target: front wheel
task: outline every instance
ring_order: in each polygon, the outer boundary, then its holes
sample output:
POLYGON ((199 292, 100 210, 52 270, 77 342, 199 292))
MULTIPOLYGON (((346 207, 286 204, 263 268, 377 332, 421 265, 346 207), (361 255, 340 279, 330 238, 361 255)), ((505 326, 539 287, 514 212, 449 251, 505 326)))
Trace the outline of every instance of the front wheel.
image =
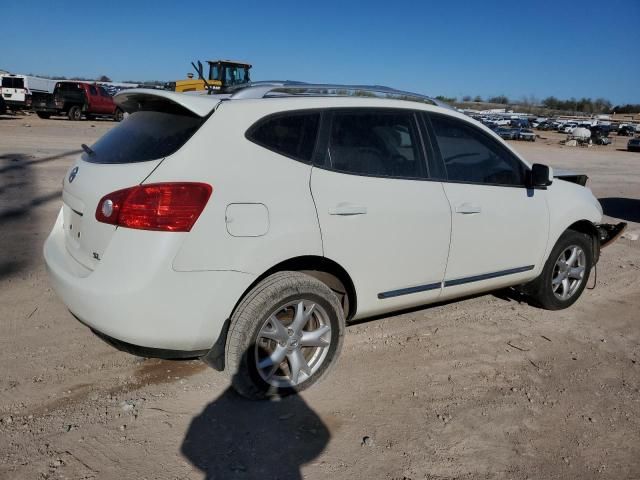
POLYGON ((540 276, 532 282, 524 287, 524 291, 537 304, 543 308, 550 310, 559 310, 571 306, 581 295, 586 285, 593 263, 593 242, 589 235, 568 229, 558 240, 547 260, 540 276))
POLYGON ((118 122, 122 121, 124 117, 124 113, 123 112, 120 108, 116 108, 115 112, 113 117, 114 121, 118 122))
POLYGON ((268 277, 251 290, 241 302, 232 316, 225 354, 226 372, 232 376, 232 385, 243 396, 253 399, 261 399, 274 396, 283 396, 306 389, 327 374, 338 358, 342 344, 345 325, 344 315, 337 296, 327 285, 308 275, 298 272, 279 272, 268 277))

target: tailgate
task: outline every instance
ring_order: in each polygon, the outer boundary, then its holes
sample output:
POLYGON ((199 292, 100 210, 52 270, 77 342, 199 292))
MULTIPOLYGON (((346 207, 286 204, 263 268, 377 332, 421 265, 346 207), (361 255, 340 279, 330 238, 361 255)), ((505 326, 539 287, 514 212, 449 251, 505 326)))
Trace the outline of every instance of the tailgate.
POLYGON ((138 163, 118 164, 96 164, 79 159, 65 175, 63 191, 63 213, 65 236, 65 242, 68 252, 80 263, 91 270, 95 269, 103 255, 116 228, 112 225, 101 223, 96 220, 95 214, 98 203, 103 196, 116 190, 140 184, 162 160, 157 160, 138 163))
POLYGON ((89 269, 95 269, 101 260, 117 227, 97 221, 95 213, 101 198, 115 191, 136 186, 142 183, 162 161, 179 150, 204 123, 207 115, 217 104, 219 100, 191 98, 175 93, 132 90, 117 96, 120 106, 132 114, 90 147, 83 145, 85 152, 65 175, 63 186, 63 213, 66 248, 75 259, 89 269))

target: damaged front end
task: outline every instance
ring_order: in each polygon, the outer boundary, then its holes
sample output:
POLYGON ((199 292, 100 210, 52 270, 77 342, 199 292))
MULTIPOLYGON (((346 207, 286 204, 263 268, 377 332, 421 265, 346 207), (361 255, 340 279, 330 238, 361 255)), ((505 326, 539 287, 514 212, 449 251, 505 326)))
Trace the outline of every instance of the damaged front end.
MULTIPOLYGON (((597 237, 594 236, 594 241, 595 263, 598 260, 601 249, 611 244, 622 235, 627 227, 627 222, 620 222, 616 224, 608 224, 604 223, 600 224, 593 224, 597 232, 597 237)), ((585 174, 581 174, 568 170, 557 169, 559 170, 554 170, 554 177, 562 180, 586 187, 587 183, 589 177, 585 174)))
POLYGON ((616 224, 596 224, 595 226, 598 232, 599 236, 599 240, 600 248, 603 248, 611 244, 618 238, 622 235, 627 227, 627 222, 620 222, 616 224))

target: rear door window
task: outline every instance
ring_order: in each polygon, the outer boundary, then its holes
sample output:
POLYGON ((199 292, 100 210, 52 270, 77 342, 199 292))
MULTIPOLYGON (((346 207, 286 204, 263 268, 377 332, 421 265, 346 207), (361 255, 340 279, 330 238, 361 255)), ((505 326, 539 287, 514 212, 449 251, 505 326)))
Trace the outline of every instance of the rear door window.
POLYGON ((344 172, 365 175, 404 178, 426 178, 426 170, 422 152, 422 146, 413 112, 384 109, 361 109, 357 110, 334 111, 331 126, 327 157, 324 164, 332 169, 344 172))
POLYGON ((174 153, 181 148, 206 120, 200 117, 179 113, 175 113, 151 111, 139 111, 132 114, 125 120, 106 134, 91 147, 95 153, 91 155, 83 154, 83 160, 93 163, 108 164, 115 164, 134 163, 164 158, 174 153))
POLYGON ((320 117, 319 112, 289 112, 267 117, 259 121, 249 129, 246 135, 249 140, 272 151, 303 162, 310 162, 315 146, 320 117))

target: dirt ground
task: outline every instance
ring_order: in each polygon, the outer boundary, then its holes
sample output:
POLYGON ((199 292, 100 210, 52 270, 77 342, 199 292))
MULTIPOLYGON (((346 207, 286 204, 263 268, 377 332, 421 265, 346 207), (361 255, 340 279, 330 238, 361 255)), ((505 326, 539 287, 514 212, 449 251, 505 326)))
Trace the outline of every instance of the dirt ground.
MULTIPOLYGON (((21 116, 0 118, 0 479, 66 478, 71 479, 223 479, 246 478, 281 479, 450 479, 640 478, 640 241, 622 239, 604 251, 597 272, 597 284, 570 309, 557 312, 542 311, 498 293, 380 318, 349 327, 339 365, 325 381, 299 396, 275 402, 248 402, 231 392, 228 379, 197 361, 177 362, 138 358, 112 349, 74 319, 50 289, 40 250, 60 207, 61 179, 82 143, 90 144, 114 125, 110 121, 77 122, 21 116)), ((626 137, 607 147, 573 148, 558 145, 559 135, 541 131, 545 141, 512 144, 529 160, 588 173, 591 187, 609 215, 630 222, 630 231, 640 231, 640 154, 625 152, 626 137)))

